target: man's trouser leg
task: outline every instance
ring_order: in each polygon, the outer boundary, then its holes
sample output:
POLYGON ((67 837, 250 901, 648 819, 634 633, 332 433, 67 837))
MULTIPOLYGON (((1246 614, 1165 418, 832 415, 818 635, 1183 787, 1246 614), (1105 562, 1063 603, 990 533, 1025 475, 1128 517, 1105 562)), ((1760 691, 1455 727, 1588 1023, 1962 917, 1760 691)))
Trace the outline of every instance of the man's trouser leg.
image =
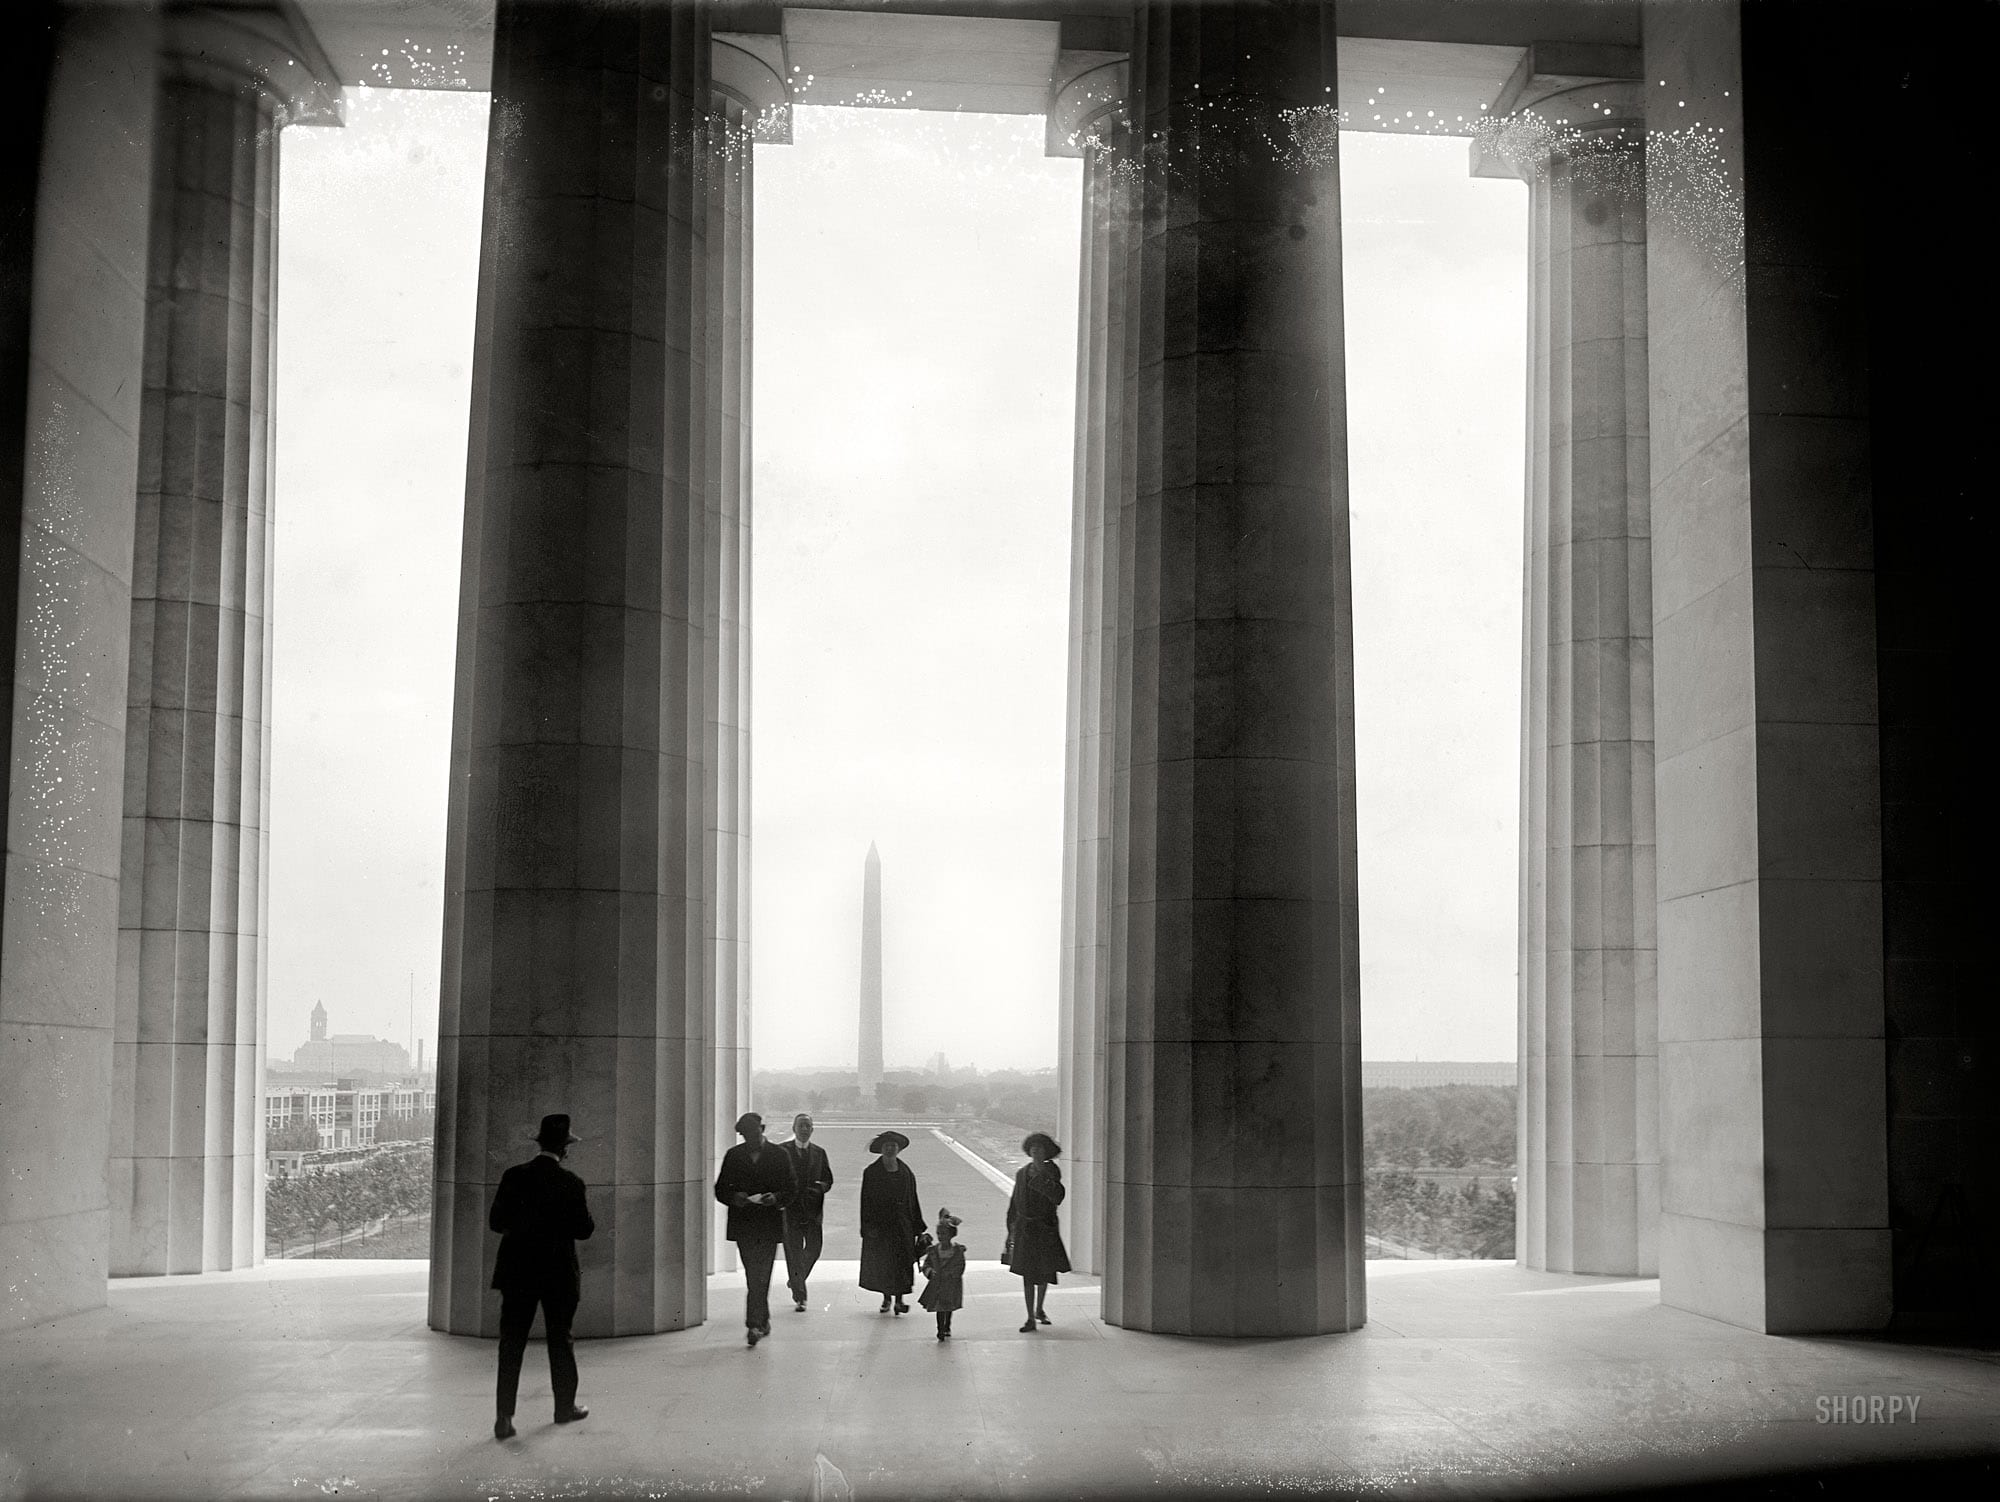
POLYGON ((820 1254, 823 1243, 823 1228, 820 1222, 787 1216, 784 1249, 789 1287, 795 1302, 805 1302, 808 1296, 807 1282, 820 1254))
POLYGON ((576 1304, 570 1301, 544 1299, 543 1310, 555 1412, 559 1415, 568 1413, 574 1405, 579 1381, 571 1330, 576 1304))
POLYGON ((773 1242, 738 1242, 738 1251, 746 1279, 746 1328, 757 1329, 767 1326, 769 1322, 768 1291, 771 1274, 777 1251, 777 1244, 773 1242))
POLYGON ((498 1382, 496 1397, 496 1416, 511 1418, 515 1410, 519 1379, 527 1341, 538 1301, 536 1294, 513 1290, 503 1291, 500 1330, 498 1382))

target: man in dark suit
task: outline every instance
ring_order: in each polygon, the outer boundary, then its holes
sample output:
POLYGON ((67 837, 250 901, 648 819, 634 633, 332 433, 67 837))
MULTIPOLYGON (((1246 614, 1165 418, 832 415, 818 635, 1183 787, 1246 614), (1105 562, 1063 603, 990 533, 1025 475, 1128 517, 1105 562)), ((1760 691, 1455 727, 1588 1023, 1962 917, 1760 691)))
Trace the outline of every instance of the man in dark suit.
POLYGON ((737 1120, 736 1129, 744 1140, 726 1151, 714 1187, 715 1198, 728 1208, 725 1236, 736 1244, 746 1277, 746 1323, 748 1344, 754 1347, 769 1331, 768 1286, 778 1247, 783 1242, 785 1208, 793 1202, 795 1193, 791 1161, 785 1150, 765 1141, 764 1123, 759 1113, 747 1112, 737 1120))
POLYGON ((580 1139, 571 1135, 568 1115, 545 1115, 535 1139, 541 1149, 534 1159, 504 1171, 489 1214, 489 1229, 502 1235, 491 1286, 502 1294, 495 1438, 504 1440, 515 1435, 512 1419, 526 1344, 538 1303, 543 1313, 553 1392, 556 1424, 571 1423, 586 1418, 588 1410, 575 1402, 578 1380, 570 1329, 580 1298, 580 1269, 574 1242, 587 1239, 595 1232, 582 1179, 561 1165, 568 1147, 580 1139))
POLYGON ((809 1114, 801 1112, 794 1117, 792 1139, 783 1146, 790 1160, 796 1187, 795 1201, 784 1213, 785 1232, 784 1249, 789 1286, 797 1312, 806 1310, 808 1299, 807 1280, 820 1255, 823 1244, 823 1202, 834 1181, 827 1152, 811 1140, 815 1124, 809 1114))

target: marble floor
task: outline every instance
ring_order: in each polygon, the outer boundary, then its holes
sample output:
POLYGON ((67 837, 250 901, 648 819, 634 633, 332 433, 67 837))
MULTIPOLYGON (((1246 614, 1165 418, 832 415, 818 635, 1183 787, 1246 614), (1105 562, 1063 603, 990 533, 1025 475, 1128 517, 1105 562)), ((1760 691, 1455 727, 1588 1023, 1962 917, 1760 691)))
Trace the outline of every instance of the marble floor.
POLYGON ((708 1324, 678 1335, 584 1343, 579 1351, 588 1421, 559 1429, 549 1422, 546 1361, 531 1347, 514 1441, 490 1438, 494 1346, 427 1330, 423 1263, 284 1262, 241 1273, 114 1282, 105 1308, 0 1337, 0 1497, 530 1498, 708 1495, 832 1499, 1169 1495, 1576 1495, 1725 1483, 1757 1496, 1862 1495, 1920 1466, 1925 1487, 1990 1491, 2000 1440, 2000 1355, 1875 1341, 1766 1338, 1658 1305, 1656 1283, 1531 1273, 1504 1263, 1371 1263, 1369 1327, 1348 1337, 1236 1342, 1149 1336, 1103 1326, 1090 1282, 1065 1283, 1050 1300, 1053 1327, 1023 1336, 1018 1286, 996 1263, 977 1266, 951 1342, 938 1343, 928 1316, 883 1317, 854 1286, 854 1263, 824 1264, 807 1314, 779 1304, 771 1340, 744 1346, 733 1279, 713 1280, 708 1324), (1818 1398, 1917 1397, 1915 1423, 1820 1423, 1818 1398))

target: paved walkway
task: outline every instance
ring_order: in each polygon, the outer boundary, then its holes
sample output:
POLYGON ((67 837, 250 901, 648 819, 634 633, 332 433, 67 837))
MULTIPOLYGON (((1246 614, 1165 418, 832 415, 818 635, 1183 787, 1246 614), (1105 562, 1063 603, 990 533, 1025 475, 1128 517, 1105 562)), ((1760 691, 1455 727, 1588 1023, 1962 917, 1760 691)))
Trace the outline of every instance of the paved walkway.
MULTIPOLYGON (((898 1127, 911 1139, 911 1148, 901 1156, 916 1173, 921 1205, 932 1224, 941 1203, 962 1219, 959 1235, 972 1260, 997 1260, 1004 1242, 1007 1195, 947 1146, 928 1126, 898 1127)), ((874 1158, 866 1149, 877 1128, 819 1127, 815 1138, 828 1152, 837 1182, 826 1203, 824 1257, 859 1261, 859 1199, 861 1172, 874 1158)))
MULTIPOLYGON (((774 1337, 752 1351, 739 1338, 732 1278, 713 1280, 708 1325, 675 1335, 584 1343, 580 1355, 589 1421, 560 1429, 548 1423, 546 1364, 530 1350, 516 1441, 490 1439, 493 1344, 426 1330, 423 1263, 285 1262, 230 1275, 115 1281, 107 1308, 0 1337, 0 1497, 548 1498, 701 1494, 832 1499, 1252 1494, 1544 1495, 1730 1477, 1788 1467, 1989 1454, 2000 1448, 2000 1358, 1875 1342, 1766 1338, 1659 1306, 1655 1283, 1527 1273, 1507 1263, 1371 1263, 1371 1324, 1351 1336, 1240 1342, 1145 1336, 1101 1324, 1095 1287, 1067 1280, 1051 1299, 1052 1329, 1019 1335, 1017 1284, 997 1269, 974 1273, 954 1341, 937 1343, 925 1317, 884 1318, 853 1286, 853 1265, 827 1266, 825 1307, 776 1313, 774 1337), (1817 1398, 1917 1396, 1915 1424, 1817 1424, 1817 1398)), ((1850 1496, 1880 1479, 1846 1471, 1850 1496)))

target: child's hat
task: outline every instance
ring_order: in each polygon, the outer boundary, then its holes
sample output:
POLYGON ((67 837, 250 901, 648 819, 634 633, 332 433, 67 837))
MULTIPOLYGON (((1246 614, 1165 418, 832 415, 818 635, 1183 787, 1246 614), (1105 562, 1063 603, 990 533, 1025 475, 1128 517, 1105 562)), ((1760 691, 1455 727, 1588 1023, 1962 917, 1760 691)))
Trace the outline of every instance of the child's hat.
POLYGON ((941 1206, 938 1215, 938 1224, 941 1229, 947 1227, 954 1230, 961 1225, 961 1219, 955 1216, 947 1209, 941 1206))

